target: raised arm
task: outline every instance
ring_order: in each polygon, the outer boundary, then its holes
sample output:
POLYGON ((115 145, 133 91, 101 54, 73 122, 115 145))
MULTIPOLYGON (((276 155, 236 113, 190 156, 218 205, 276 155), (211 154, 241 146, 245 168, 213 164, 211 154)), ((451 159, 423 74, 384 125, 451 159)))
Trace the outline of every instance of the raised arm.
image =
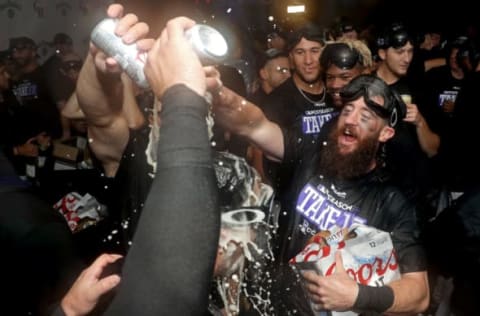
POLYGON ((418 109, 417 105, 413 104, 407 104, 407 113, 404 121, 408 122, 415 125, 417 137, 422 150, 429 156, 427 157, 432 157, 436 155, 440 146, 440 139, 439 135, 433 132, 430 128, 425 118, 418 109))
MULTIPOLYGON (((84 114, 88 126, 89 142, 91 148, 99 160, 103 163, 107 176, 114 176, 118 167, 123 151, 128 141, 129 134, 128 123, 123 113, 123 101, 124 93, 120 67, 114 59, 107 56, 92 44, 81 71, 78 79, 76 93, 79 106, 84 114)), ((148 26, 144 23, 139 23, 137 17, 132 14, 128 14, 123 17, 123 6, 114 4, 108 7, 107 14, 110 18, 119 18, 115 32, 126 44, 135 43, 139 49, 146 50, 152 45, 153 40, 143 39, 148 32, 148 26)))
MULTIPOLYGON (((161 131, 158 147, 157 171, 139 221, 132 245, 125 260, 122 279, 116 296, 104 315, 204 315, 208 306, 208 298, 217 250, 220 227, 220 215, 218 205, 218 193, 205 117, 207 113, 208 104, 203 97, 207 83, 201 64, 183 35, 184 30, 195 23, 187 18, 177 18, 170 21, 158 41, 162 44, 154 46, 145 71, 152 89, 163 104, 161 131)), ((86 315, 97 303, 100 295, 118 283, 119 277, 100 278, 100 270, 118 257, 102 256, 105 263, 96 268, 92 266, 88 270, 95 272, 78 278, 76 284, 64 298, 62 306, 67 316, 86 315)))
POLYGON ((278 124, 268 120, 260 108, 245 99, 226 87, 218 86, 217 90, 214 94, 214 112, 215 123, 220 125, 231 132, 244 137, 259 148, 270 159, 276 161, 282 161, 284 154, 284 141, 282 131, 278 124))
POLYGON ((207 113, 208 104, 203 97, 206 86, 205 75, 199 61, 183 35, 184 29, 192 26, 194 21, 184 18, 178 18, 169 22, 149 55, 145 72, 153 90, 162 103, 160 135, 158 150, 157 171, 123 269, 123 280, 113 303, 108 310, 107 315, 204 315, 208 305, 208 296, 211 283, 219 236, 220 215, 218 209, 216 180, 213 168, 212 153, 209 142, 205 117, 207 113))

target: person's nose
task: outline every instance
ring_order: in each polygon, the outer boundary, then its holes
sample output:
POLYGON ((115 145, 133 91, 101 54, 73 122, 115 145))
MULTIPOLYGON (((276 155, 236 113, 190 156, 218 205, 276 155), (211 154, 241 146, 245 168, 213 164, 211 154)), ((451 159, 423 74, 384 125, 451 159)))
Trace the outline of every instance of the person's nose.
POLYGON ((358 125, 359 120, 360 116, 360 115, 359 111, 353 110, 347 114, 345 118, 345 125, 354 125, 352 126, 358 125))
POLYGON ((334 91, 338 91, 342 88, 343 88, 344 85, 341 79, 339 78, 334 78, 331 83, 331 86, 334 91))
POLYGON ((313 53, 307 51, 305 55, 305 63, 308 64, 309 64, 313 63, 314 59, 313 53))

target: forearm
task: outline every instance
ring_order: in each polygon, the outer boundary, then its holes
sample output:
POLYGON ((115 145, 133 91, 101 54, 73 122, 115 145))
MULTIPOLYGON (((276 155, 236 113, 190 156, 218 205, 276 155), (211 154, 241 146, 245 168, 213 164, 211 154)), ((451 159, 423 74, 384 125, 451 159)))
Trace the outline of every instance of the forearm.
POLYGON ((77 83, 76 94, 79 107, 84 114, 88 124, 96 127, 108 126, 115 117, 121 115, 123 95, 123 85, 119 74, 111 74, 103 73, 97 69, 94 63, 93 56, 89 53, 80 73, 77 83))
POLYGON ((436 155, 438 151, 440 144, 440 138, 437 134, 432 131, 423 117, 422 117, 416 125, 416 131, 418 140, 422 150, 424 152, 429 156, 427 157, 432 157, 436 155))
POLYGON ((218 209, 216 182, 213 167, 212 154, 208 138, 205 118, 207 106, 203 98, 183 86, 176 86, 167 91, 163 99, 162 122, 158 152, 157 172, 139 222, 133 243, 125 262, 123 279, 118 293, 107 315, 132 315, 141 311, 145 314, 161 314, 167 312, 172 315, 203 315, 207 308, 208 296, 218 244, 220 215, 218 209))
POLYGON ((409 273, 403 274, 401 279, 396 281, 391 282, 388 286, 392 288, 394 293, 394 304, 384 313, 387 315, 416 314, 424 311, 428 306, 430 297, 427 276, 426 272, 413 272, 409 273))
POLYGON ((425 72, 426 72, 432 69, 433 68, 442 66, 446 65, 446 59, 444 58, 436 58, 434 59, 427 60, 424 62, 425 72))
POLYGON ((259 107, 227 88, 223 87, 214 103, 215 122, 224 127, 231 132, 244 137, 253 144, 263 151, 265 155, 278 161, 283 159, 284 150, 283 135, 279 125, 267 119, 263 112, 259 107))

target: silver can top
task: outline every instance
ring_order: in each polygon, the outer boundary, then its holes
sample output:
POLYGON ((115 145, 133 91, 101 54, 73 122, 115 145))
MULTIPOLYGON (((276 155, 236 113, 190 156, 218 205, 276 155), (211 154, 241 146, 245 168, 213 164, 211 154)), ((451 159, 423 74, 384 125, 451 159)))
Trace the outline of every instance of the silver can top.
POLYGON ((228 46, 226 41, 222 34, 214 28, 204 24, 195 24, 193 27, 186 31, 186 35, 200 59, 203 65, 213 64, 217 64, 225 60, 228 52, 228 46))

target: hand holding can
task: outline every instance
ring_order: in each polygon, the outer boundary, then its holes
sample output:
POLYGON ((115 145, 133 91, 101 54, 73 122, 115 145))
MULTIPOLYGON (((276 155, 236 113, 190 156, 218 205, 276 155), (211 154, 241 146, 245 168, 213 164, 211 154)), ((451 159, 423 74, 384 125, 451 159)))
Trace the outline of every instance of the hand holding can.
MULTIPOLYGON (((91 37, 92 42, 109 56, 114 58, 119 64, 122 69, 128 74, 137 85, 143 88, 149 88, 149 84, 144 73, 144 69, 147 58, 147 53, 139 50, 135 43, 127 44, 120 37, 115 34, 115 30, 118 19, 108 18, 103 20, 96 26, 92 32, 91 37)), ((217 64, 224 60, 227 56, 228 46, 224 37, 215 29, 207 25, 201 24, 197 24, 185 31, 185 36, 203 65, 217 64)))

